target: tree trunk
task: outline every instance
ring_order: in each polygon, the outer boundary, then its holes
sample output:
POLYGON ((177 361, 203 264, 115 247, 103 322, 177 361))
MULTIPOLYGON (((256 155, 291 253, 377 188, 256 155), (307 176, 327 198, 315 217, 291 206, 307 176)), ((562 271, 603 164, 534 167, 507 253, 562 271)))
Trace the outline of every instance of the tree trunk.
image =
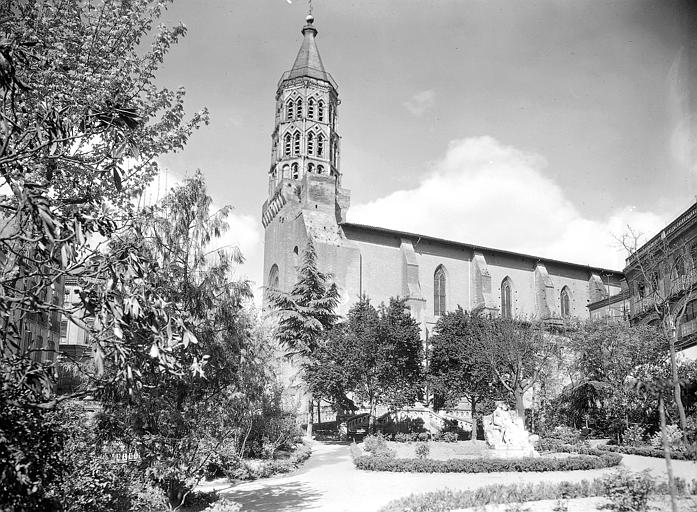
POLYGON ((314 407, 312 393, 309 393, 308 402, 308 412, 307 425, 306 436, 310 441, 312 438, 313 427, 314 417, 314 407))
POLYGON ((472 431, 471 440, 477 440, 477 430, 476 407, 476 400, 473 398, 470 399, 471 407, 471 423, 472 431))
POLYGON ((678 375, 677 367, 675 346, 677 339, 677 330, 672 316, 670 314, 666 316, 670 354, 671 368, 671 373, 674 393, 674 397, 679 414, 681 431, 683 432, 683 440, 686 440, 686 416, 684 407, 681 396, 681 388, 678 375))
POLYGON ((678 512, 677 505, 672 466, 670 452, 670 448, 666 433, 666 423, 663 397, 662 392, 659 396, 659 413, 661 428, 662 439, 664 450, 664 455, 668 480, 669 491, 671 498, 671 508, 672 512, 678 512))
POLYGON ((318 424, 322 422, 321 419, 321 400, 320 398, 317 402, 317 422, 318 424))
POLYGON ((515 396, 516 408, 517 413, 523 422, 523 425, 525 425, 525 414, 524 395, 524 391, 520 389, 516 388, 514 395, 515 396))
POLYGON ((375 403, 372 397, 369 403, 369 414, 368 433, 372 435, 375 431, 375 403))

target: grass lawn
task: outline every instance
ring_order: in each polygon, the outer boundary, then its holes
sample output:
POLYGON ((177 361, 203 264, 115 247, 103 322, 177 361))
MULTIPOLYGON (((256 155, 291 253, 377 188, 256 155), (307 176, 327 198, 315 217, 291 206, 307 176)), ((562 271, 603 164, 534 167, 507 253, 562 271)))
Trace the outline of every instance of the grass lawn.
MULTIPOLYGON (((427 443, 430 449, 429 458, 439 460, 445 460, 457 458, 476 458, 487 457, 489 450, 485 441, 479 440, 474 441, 459 441, 455 443, 437 442, 430 441, 427 443)), ((386 442, 389 448, 395 450, 397 458, 416 458, 415 450, 418 445, 423 443, 417 442, 402 443, 398 442, 386 442)))

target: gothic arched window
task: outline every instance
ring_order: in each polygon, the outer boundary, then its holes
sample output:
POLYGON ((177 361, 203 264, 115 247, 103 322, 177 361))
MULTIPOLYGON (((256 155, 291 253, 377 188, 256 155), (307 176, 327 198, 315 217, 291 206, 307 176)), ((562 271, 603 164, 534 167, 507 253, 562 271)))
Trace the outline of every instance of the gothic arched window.
POLYGON ((315 101, 311 97, 308 101, 307 113, 307 117, 310 119, 314 119, 315 105, 315 101))
POLYGON ((322 174, 324 173, 324 167, 322 165, 318 165, 317 168, 317 173, 321 175, 322 174))
POLYGON ((309 132, 307 136, 307 153, 311 156, 314 152, 314 134, 313 132, 309 132))
POLYGON ((295 179, 299 179, 299 168, 298 163, 293 163, 291 167, 292 169, 292 178, 295 179))
POLYGON ((296 156, 300 154, 301 150, 301 137, 299 132, 295 132, 295 133, 293 137, 293 154, 296 156))
POLYGON ((314 171, 314 165, 313 163, 309 163, 307 167, 308 173, 313 173, 314 171))
POLYGON ((438 316, 446 314, 446 273, 444 267, 440 264, 437 268, 434 274, 434 315, 438 316))
POLYGON ((286 107, 286 116, 288 120, 292 120, 293 119, 294 109, 294 105, 292 100, 289 100, 286 107))
POLYGON ((501 288, 501 316, 505 318, 513 318, 512 311, 513 313, 512 302, 512 284, 511 279, 507 277, 502 281, 501 288))
POLYGON ((277 265, 273 264, 269 272, 268 287, 274 289, 279 289, 279 270, 277 265))
POLYGON ((561 291, 560 295, 561 309, 561 314, 562 318, 567 318, 571 316, 570 293, 568 287, 564 286, 561 291))
POLYGON ((290 156, 291 154, 291 140, 292 138, 290 133, 287 133, 284 138, 284 155, 286 156, 290 156))
POLYGON ((323 134, 319 134, 317 138, 317 156, 322 157, 324 154, 324 143, 325 139, 323 134))
POLYGON ((319 100, 318 105, 318 113, 317 111, 318 117, 318 121, 323 122, 324 122, 324 102, 321 100, 319 100))
POLYGON ((296 109, 295 113, 297 118, 299 119, 303 117, 303 103, 302 99, 299 98, 296 103, 296 109))

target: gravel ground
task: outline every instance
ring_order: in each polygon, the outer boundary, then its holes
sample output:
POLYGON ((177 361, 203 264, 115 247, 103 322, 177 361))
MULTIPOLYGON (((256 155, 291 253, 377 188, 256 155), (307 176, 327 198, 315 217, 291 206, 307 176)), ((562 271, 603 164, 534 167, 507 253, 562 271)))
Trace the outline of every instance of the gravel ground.
MULTIPOLYGON (((567 472, 460 474, 396 473, 359 471, 353 466, 348 445, 322 442, 314 442, 312 456, 299 471, 289 475, 284 475, 231 486, 222 480, 210 482, 201 487, 205 489, 217 488, 224 495, 242 504, 244 512, 291 512, 304 510, 338 512, 359 510, 363 512, 374 512, 394 499, 412 494, 433 491, 445 488, 455 489, 470 489, 496 483, 577 481, 596 478, 608 473, 612 469, 567 472)), ((663 459, 625 455, 622 462, 627 468, 637 471, 647 469, 657 478, 666 478, 663 459)), ((697 478, 697 464, 689 461, 674 461, 674 470, 676 475, 686 479, 697 478)))

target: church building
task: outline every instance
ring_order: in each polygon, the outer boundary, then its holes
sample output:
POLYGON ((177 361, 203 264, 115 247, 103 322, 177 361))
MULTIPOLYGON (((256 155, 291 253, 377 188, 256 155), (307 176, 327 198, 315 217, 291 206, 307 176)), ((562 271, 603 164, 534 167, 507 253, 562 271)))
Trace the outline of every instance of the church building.
MULTIPOLYGON (((452 241, 431 236, 347 222, 347 213, 350 203, 350 191, 343 187, 344 176, 340 168, 340 140, 337 118, 340 103, 337 83, 325 69, 316 44, 317 30, 311 15, 302 29, 303 41, 292 68, 283 74, 277 86, 271 164, 268 176, 268 197, 262 208, 262 222, 265 229, 264 287, 289 291, 297 279, 296 270, 308 241, 313 240, 320 268, 333 275, 342 297, 339 313, 345 314, 363 293, 376 305, 394 296, 405 297, 425 336, 441 315, 460 306, 466 310, 482 307, 491 314, 556 322, 568 317, 590 318, 588 305, 620 293, 623 274, 617 271, 480 246, 472 242, 452 241)), ((350 183, 351 175, 349 169, 346 178, 350 183)))

